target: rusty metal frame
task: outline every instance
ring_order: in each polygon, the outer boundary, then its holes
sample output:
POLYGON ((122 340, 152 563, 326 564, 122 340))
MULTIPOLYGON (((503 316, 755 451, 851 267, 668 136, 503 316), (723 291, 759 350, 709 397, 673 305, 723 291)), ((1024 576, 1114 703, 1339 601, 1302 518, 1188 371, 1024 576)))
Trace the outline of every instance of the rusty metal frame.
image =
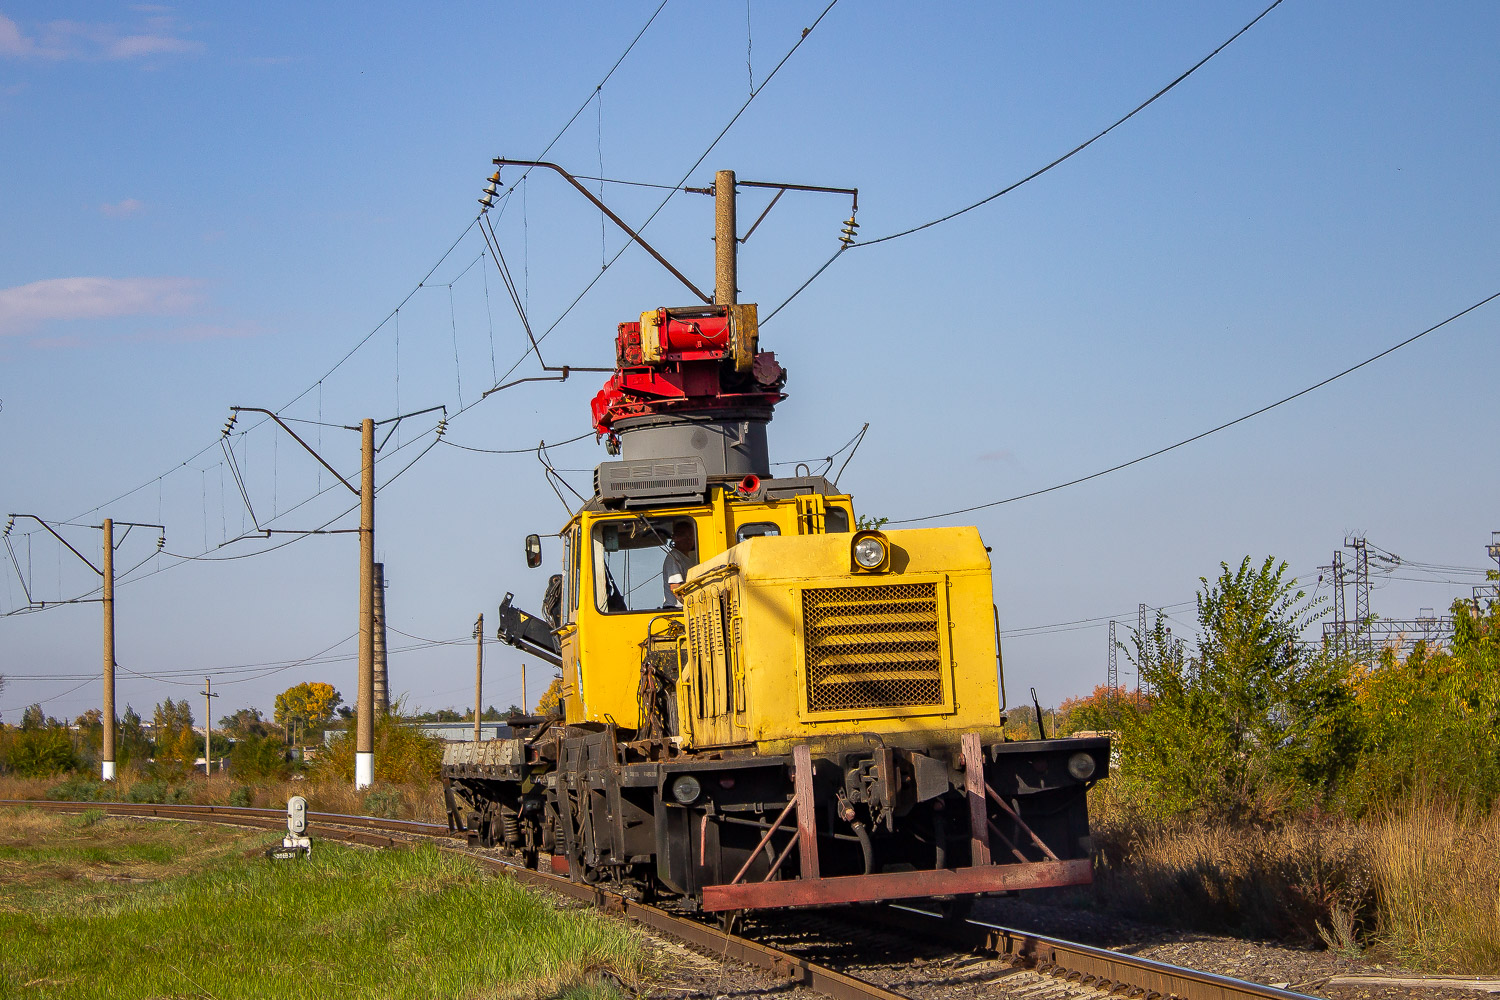
POLYGON ((1051 860, 1056 861, 1058 857, 1021 818, 1018 812, 1003 800, 987 782, 983 782, 981 777, 985 794, 1013 819, 1020 829, 1026 833, 1032 842, 1036 846, 1051 860))
POLYGON ((979 735, 975 733, 964 733, 961 738, 961 749, 970 817, 971 835, 971 863, 975 866, 986 866, 992 863, 989 838, 989 829, 985 799, 986 784, 983 771, 984 757, 979 735))
POLYGON ((801 879, 818 879, 820 875, 812 779, 813 773, 809 746, 804 743, 793 748, 795 799, 797 806, 798 836, 801 879))
POLYGON ((726 885, 706 886, 702 889, 703 910, 711 912, 746 909, 825 905, 958 894, 969 894, 1087 884, 1092 881, 1092 862, 1088 859, 1061 861, 1033 862, 953 869, 944 869, 726 885))

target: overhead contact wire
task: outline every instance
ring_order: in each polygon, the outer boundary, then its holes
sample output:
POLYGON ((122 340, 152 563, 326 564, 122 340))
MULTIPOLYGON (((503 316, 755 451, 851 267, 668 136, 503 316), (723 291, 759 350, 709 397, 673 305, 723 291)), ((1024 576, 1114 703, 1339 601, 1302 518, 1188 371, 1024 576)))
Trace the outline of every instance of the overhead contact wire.
POLYGON ((1364 360, 1301 390, 1224 423, 1148 453, 1099 471, 1048 487, 1003 499, 941 513, 890 521, 891 524, 910 524, 954 516, 1040 496, 1097 479, 1167 453, 1239 424, 1306 395, 1362 368, 1440 329, 1500 297, 1500 292, 1496 292, 1437 323, 1364 360))

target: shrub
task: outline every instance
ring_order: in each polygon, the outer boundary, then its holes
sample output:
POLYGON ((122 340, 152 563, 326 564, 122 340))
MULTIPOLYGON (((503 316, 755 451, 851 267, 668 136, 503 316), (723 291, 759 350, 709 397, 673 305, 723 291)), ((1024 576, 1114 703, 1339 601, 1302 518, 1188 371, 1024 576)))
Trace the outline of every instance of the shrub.
POLYGON ((392 819, 399 818, 402 804, 402 797, 399 789, 385 785, 376 785, 365 795, 363 806, 366 815, 392 819))
POLYGON ((99 801, 108 798, 106 786, 101 782, 80 775, 76 775, 67 781, 47 789, 44 798, 54 801, 99 801))
POLYGON ((252 806, 254 801, 254 789, 247 785, 240 785, 232 789, 228 797, 228 805, 242 808, 252 806))
POLYGON ((148 803, 161 804, 167 802, 168 788, 166 780, 157 779, 137 782, 130 787, 125 796, 125 801, 132 803, 148 803))
MULTIPOLYGON (((396 705, 392 714, 376 719, 374 736, 375 779, 380 782, 394 784, 431 784, 438 778, 442 761, 443 741, 403 724, 396 705)), ((333 737, 313 768, 315 776, 337 778, 351 783, 354 777, 356 726, 333 737)))
POLYGON ((48 777, 76 770, 78 763, 69 732, 63 726, 47 726, 39 728, 23 729, 14 733, 8 742, 6 763, 13 773, 22 777, 48 777))
POLYGON ((288 760, 284 743, 280 737, 267 734, 259 735, 252 734, 241 739, 235 744, 229 755, 229 772, 240 780, 284 780, 290 776, 292 768, 288 760))

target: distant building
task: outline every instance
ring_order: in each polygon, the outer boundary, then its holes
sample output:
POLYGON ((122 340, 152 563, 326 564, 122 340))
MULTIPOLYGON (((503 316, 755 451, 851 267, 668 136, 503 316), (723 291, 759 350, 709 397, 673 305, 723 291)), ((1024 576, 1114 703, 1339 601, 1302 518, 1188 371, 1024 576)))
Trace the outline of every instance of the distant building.
MULTIPOLYGON (((401 724, 405 727, 419 731, 429 736, 449 742, 463 742, 472 741, 474 737, 474 725, 471 721, 434 722, 406 722, 401 724)), ((509 725, 498 721, 481 721, 480 726, 480 740, 506 739, 513 737, 513 730, 509 725)), ((324 733, 324 744, 331 743, 333 736, 345 730, 329 730, 324 733)))

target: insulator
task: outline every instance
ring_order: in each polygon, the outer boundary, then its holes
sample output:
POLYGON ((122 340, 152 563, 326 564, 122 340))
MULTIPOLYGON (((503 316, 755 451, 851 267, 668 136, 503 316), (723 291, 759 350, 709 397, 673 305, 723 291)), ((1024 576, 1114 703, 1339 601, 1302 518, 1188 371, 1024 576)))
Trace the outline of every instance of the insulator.
POLYGON ((857 229, 860 227, 852 213, 849 219, 845 223, 840 240, 846 248, 852 244, 857 236, 857 229))
POLYGON ((489 179, 492 185, 498 185, 500 181, 500 171, 498 168, 489 179))
POLYGON ((483 196, 478 199, 479 203, 484 206, 485 209, 492 207, 493 203, 492 197, 489 192, 485 192, 483 196))
POLYGON ((496 182, 492 179, 488 186, 484 189, 486 194, 492 197, 498 194, 496 182))
POLYGON ((445 434, 447 427, 447 419, 445 415, 439 422, 436 429, 437 436, 440 437, 445 434))

